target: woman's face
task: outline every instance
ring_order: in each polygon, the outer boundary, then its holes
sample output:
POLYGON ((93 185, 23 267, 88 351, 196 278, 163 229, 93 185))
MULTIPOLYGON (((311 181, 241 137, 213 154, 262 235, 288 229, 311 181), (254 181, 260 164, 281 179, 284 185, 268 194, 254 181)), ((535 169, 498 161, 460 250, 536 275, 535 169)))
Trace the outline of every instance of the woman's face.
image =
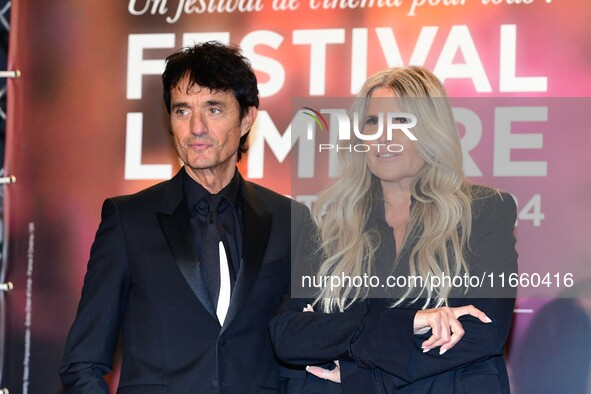
POLYGON ((388 141, 386 130, 387 121, 385 118, 386 114, 394 112, 405 112, 400 108, 396 95, 391 89, 382 87, 374 90, 370 98, 366 117, 364 123, 364 131, 367 127, 367 134, 373 134, 376 128, 375 124, 381 115, 383 122, 383 131, 380 137, 374 141, 365 141, 373 146, 365 155, 365 160, 371 172, 381 180, 383 186, 388 183, 410 182, 418 173, 425 163, 417 151, 415 145, 416 141, 411 140, 401 129, 394 129, 392 133, 392 139, 388 141), (395 144, 401 145, 403 149, 397 148, 395 144), (398 150, 401 152, 390 152, 398 150))

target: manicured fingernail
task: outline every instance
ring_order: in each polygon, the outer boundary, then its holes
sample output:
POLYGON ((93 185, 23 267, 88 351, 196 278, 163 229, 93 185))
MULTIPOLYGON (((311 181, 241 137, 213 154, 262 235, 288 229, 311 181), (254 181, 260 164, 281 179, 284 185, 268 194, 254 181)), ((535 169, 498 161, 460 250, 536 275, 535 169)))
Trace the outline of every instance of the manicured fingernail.
POLYGON ((306 371, 309 371, 310 366, 307 366, 305 367, 306 371))
POLYGON ((489 317, 485 315, 485 319, 486 323, 492 323, 492 321, 489 317))
POLYGON ((431 350, 430 348, 423 348, 423 353, 425 353, 431 350))
POLYGON ((440 349, 440 350, 439 354, 442 355, 449 349, 440 349))

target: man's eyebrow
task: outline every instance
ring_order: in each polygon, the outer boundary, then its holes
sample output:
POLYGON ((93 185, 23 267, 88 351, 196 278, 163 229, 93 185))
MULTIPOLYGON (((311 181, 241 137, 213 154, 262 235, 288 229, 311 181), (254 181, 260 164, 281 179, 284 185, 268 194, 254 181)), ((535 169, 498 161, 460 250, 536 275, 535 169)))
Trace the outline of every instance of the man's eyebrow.
POLYGON ((172 108, 175 108, 186 107, 190 105, 186 102, 176 102, 172 103, 172 108))
POLYGON ((204 104, 204 106, 220 106, 225 107, 226 105, 227 104, 223 101, 217 100, 211 99, 213 100, 207 100, 204 104))

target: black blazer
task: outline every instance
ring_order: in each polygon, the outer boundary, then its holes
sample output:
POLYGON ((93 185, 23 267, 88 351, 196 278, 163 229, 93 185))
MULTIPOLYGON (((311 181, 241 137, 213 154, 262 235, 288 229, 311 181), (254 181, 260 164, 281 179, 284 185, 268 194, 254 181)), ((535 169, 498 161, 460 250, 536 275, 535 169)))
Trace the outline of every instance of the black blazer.
MULTIPOLYGON (((291 366, 282 371, 282 393, 343 393, 347 394, 368 393, 483 393, 498 394, 510 392, 507 372, 502 352, 512 323, 515 289, 500 289, 498 275, 505 272, 505 286, 509 274, 517 271, 517 256, 513 231, 516 218, 516 207, 513 198, 507 194, 488 193, 480 187, 474 185, 474 194, 489 196, 475 199, 473 203, 473 221, 468 260, 471 276, 493 275, 497 277, 492 288, 486 283, 480 288, 470 290, 466 295, 458 294, 449 300, 449 306, 473 305, 485 312, 493 321, 487 325, 470 316, 459 318, 466 333, 457 345, 441 356, 438 348, 422 353, 421 343, 431 335, 415 336, 412 329, 414 316, 422 302, 391 309, 386 299, 368 299, 358 302, 343 313, 302 313, 302 307, 311 300, 293 299, 271 322, 272 338, 278 357, 291 366), (336 359, 340 360, 342 384, 325 381, 305 372, 301 366, 313 364, 329 367, 336 359)), ((377 254, 395 256, 391 230, 383 238, 377 254)), ((394 273, 407 275, 407 270, 400 268, 394 273)))
POLYGON ((76 318, 70 332, 60 373, 67 393, 108 393, 102 375, 110 371, 120 332, 122 341, 122 365, 118 394, 178 393, 277 393, 278 365, 273 353, 268 331, 268 323, 289 288, 292 228, 298 227, 297 220, 310 214, 304 206, 269 190, 241 179, 244 248, 240 268, 225 323, 221 328, 200 276, 182 184, 180 171, 174 178, 133 195, 107 199, 103 205, 101 222, 93 245, 76 318))

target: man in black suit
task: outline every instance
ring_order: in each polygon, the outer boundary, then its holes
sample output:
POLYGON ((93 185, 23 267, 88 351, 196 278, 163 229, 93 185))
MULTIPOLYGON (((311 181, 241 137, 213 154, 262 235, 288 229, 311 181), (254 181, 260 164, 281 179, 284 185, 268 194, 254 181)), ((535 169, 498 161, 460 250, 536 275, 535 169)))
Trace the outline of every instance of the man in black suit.
POLYGON ((69 393, 108 393, 103 376, 110 371, 120 332, 122 340, 122 366, 118 394, 178 393, 277 393, 279 367, 273 353, 268 331, 269 321, 289 287, 290 276, 291 242, 297 242, 291 230, 292 221, 308 217, 307 209, 289 199, 243 179, 235 167, 245 149, 246 138, 256 118, 259 101, 256 78, 248 61, 237 48, 210 42, 184 49, 168 57, 163 77, 164 98, 170 117, 170 127, 176 149, 185 165, 174 178, 132 195, 107 199, 103 205, 101 222, 92 248, 77 315, 70 332, 60 373, 64 386, 69 393))

